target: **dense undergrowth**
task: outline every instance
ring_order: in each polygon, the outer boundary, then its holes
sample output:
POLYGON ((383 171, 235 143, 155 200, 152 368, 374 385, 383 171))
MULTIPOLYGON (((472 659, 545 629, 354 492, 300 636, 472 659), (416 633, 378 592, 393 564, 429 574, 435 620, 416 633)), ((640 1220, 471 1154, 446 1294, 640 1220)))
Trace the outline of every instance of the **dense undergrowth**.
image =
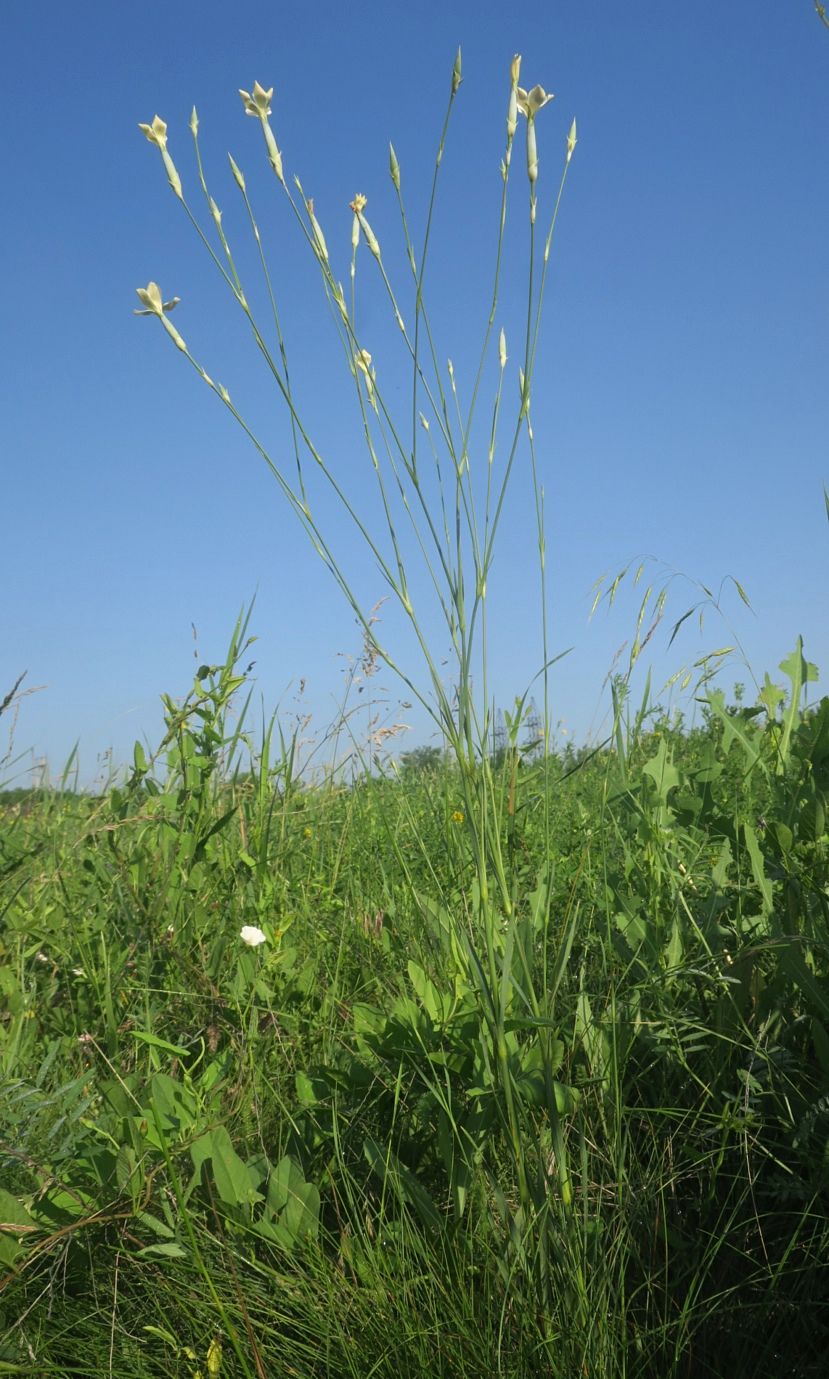
POLYGON ((543 760, 515 742, 477 767, 490 781, 514 913, 503 922, 493 991, 474 922, 475 838, 452 762, 311 785, 296 776, 291 742, 249 754, 230 700, 243 694, 244 635, 238 628, 225 665, 203 668, 186 700, 166 699, 167 735, 153 757, 138 748, 129 777, 99 797, 40 792, 4 804, 0 826, 0 1182, 0 1373, 39 1375, 562 1376, 819 1375, 829 1343, 829 867, 825 812, 829 773, 829 699, 804 711, 803 691, 812 671, 798 646, 785 665, 788 693, 768 682, 751 708, 709 694, 695 730, 617 699, 617 732, 599 751, 543 760), (502 1073, 491 1052, 493 1010, 504 1036, 515 1122, 504 1116, 502 1073), (543 1006, 528 997, 529 970, 543 1006))

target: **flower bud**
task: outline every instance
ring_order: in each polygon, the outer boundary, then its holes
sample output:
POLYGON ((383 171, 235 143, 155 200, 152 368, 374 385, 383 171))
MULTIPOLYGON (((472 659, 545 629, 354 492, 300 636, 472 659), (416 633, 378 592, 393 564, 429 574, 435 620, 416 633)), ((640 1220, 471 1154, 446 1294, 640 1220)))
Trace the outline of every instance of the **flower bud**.
POLYGON ((508 140, 511 144, 517 128, 518 105, 517 92, 521 61, 521 56, 516 54, 512 60, 510 71, 511 81, 511 88, 507 121, 507 130, 508 140))
POLYGON ((518 112, 517 93, 514 84, 510 93, 508 109, 507 124, 507 132, 508 140, 511 142, 514 137, 517 127, 518 119, 518 112))
POLYGON ((391 179, 396 190, 400 192, 400 172, 399 163, 393 146, 390 142, 389 147, 389 167, 391 179))
POLYGON ((231 155, 227 154, 234 178, 240 190, 244 193, 246 189, 246 185, 244 176, 242 172, 231 155))
POLYGON ((459 47, 457 51, 456 57, 453 69, 452 82, 452 95, 456 94, 462 81, 461 66, 461 48, 459 47))
POLYGON ((367 221, 361 210, 358 213, 359 222, 369 248, 374 256, 379 260, 381 257, 381 253, 379 243, 371 227, 367 221))
POLYGON ((576 122, 575 117, 572 122, 567 141, 567 151, 566 160, 569 164, 577 142, 577 135, 576 122))
POLYGON ((315 216, 313 199, 306 200, 306 207, 318 250, 323 259, 328 262, 328 252, 326 242, 321 228, 315 216))

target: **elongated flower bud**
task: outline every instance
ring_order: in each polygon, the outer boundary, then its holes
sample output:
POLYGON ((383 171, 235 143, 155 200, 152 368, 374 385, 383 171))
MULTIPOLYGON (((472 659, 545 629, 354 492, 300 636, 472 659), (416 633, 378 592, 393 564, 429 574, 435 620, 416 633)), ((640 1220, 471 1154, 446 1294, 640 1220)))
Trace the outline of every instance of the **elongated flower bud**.
POLYGON ((381 253, 379 243, 370 225, 361 210, 358 214, 359 222, 369 248, 374 256, 379 260, 381 257, 381 253))
POLYGON ((511 87, 507 120, 507 130, 508 144, 512 142, 517 128, 518 118, 518 101, 517 97, 518 83, 520 73, 521 55, 515 55, 512 60, 511 67, 511 87))
POLYGON ((315 216, 313 199, 309 199, 306 203, 306 207, 316 243, 319 251, 324 260, 328 262, 328 254, 327 245, 321 228, 315 216))
POLYGON ((574 118, 572 122, 567 141, 567 151, 566 160, 568 164, 571 159, 577 142, 577 134, 576 119, 574 118))
POLYGON ((452 95, 456 94, 462 81, 461 54, 461 48, 459 47, 457 52, 453 70, 452 83, 452 95))
POLYGON ((389 147, 389 168, 391 179, 396 190, 399 192, 401 184, 400 179, 400 171, 399 164, 396 153, 392 144, 390 142, 389 147))
POLYGON ((518 118, 517 90, 514 85, 510 93, 508 109, 507 124, 507 134, 508 142, 511 143, 514 137, 517 128, 518 118))
POLYGON ((359 244, 360 228, 360 216, 367 203, 367 197, 363 194, 359 192, 349 204, 353 213, 352 232, 352 247, 355 251, 359 244))
POLYGON ((231 155, 227 154, 234 178, 240 190, 244 193, 246 189, 246 185, 244 176, 242 172, 231 155))
POLYGON ((538 174, 538 159, 535 128, 535 123, 534 119, 529 119, 527 123, 527 158, 528 174, 530 182, 534 184, 537 180, 538 174))

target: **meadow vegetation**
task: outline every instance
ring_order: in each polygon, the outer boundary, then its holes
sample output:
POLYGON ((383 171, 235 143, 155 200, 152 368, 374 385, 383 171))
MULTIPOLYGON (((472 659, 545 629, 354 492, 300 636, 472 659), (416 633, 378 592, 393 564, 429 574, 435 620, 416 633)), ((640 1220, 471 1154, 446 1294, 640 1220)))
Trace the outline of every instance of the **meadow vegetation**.
MULTIPOLYGON (((611 732, 590 750, 558 752, 552 739, 543 483, 531 418, 532 383, 554 227, 576 140, 575 122, 563 138, 563 177, 549 204, 540 192, 536 122, 550 97, 511 66, 493 280, 470 376, 440 364, 423 290, 440 165, 462 73, 457 55, 420 250, 413 248, 395 150, 388 169, 400 211, 408 289, 395 291, 361 195, 351 205, 350 291, 339 284, 313 203, 287 178, 270 121, 272 94, 257 83, 242 104, 261 129, 274 185, 316 266, 344 356, 368 463, 352 489, 321 451, 296 401, 277 304, 278 276, 259 260, 270 326, 260 329, 201 161, 196 111, 190 124, 213 240, 193 213, 159 117, 141 128, 160 153, 173 195, 193 222, 287 409, 290 464, 278 461, 184 341, 155 282, 139 292, 143 307, 247 431, 360 623, 367 661, 395 670, 441 743, 398 758, 377 729, 355 772, 303 773, 298 739, 273 720, 256 733, 249 722, 250 614, 240 617, 224 659, 201 666, 185 696, 164 695, 165 732, 154 750, 137 743, 131 768, 96 796, 41 789, 0 803, 0 1374, 117 1376, 465 1377, 640 1379, 821 1375, 829 1342, 829 699, 807 700, 817 673, 799 642, 751 703, 729 703, 710 677, 723 652, 696 665, 694 724, 632 693, 633 672, 666 612, 667 588, 644 590, 627 663, 612 679, 611 732), (538 559, 540 717, 528 736, 530 686, 517 699, 495 750, 487 598, 499 523, 519 466, 531 480, 538 559), (506 331, 497 327, 513 146, 521 117, 526 135, 526 291, 517 378, 508 383, 506 331), (384 643, 318 513, 320 486, 333 490, 409 630, 410 659, 384 643), (367 258, 408 368, 412 396, 397 419, 384 399, 382 372, 358 331, 357 252, 367 258), (437 645, 425 608, 444 620, 437 645)), ((233 159, 230 172, 259 252, 263 240, 246 177, 233 159)))

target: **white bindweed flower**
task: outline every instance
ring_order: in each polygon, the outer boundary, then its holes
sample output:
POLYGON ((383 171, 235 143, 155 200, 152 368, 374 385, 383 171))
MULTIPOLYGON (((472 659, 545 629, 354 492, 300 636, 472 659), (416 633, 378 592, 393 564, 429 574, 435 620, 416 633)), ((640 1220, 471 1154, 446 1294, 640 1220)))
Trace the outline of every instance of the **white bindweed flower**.
POLYGON ((259 946, 267 941, 265 933, 259 928, 255 926, 246 925, 242 927, 239 935, 244 944, 250 947, 254 948, 259 946))

